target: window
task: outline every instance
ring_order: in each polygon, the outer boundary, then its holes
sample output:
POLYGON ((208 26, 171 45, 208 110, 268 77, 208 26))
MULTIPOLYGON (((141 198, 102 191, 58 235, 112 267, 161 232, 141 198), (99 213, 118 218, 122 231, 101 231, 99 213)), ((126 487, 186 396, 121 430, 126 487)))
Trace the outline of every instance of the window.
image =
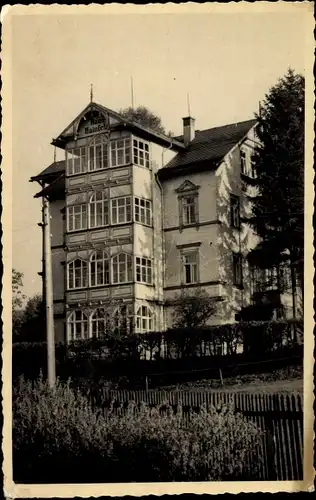
POLYGON ((152 206, 151 201, 135 197, 135 220, 136 222, 140 222, 147 225, 151 225, 152 211, 152 206))
POLYGON ((80 259, 76 259, 68 264, 68 289, 83 288, 87 286, 87 264, 84 260, 80 259))
POLYGON ((152 283, 152 263, 151 259, 146 258, 142 258, 136 257, 136 281, 138 282, 150 284, 152 283))
POLYGON ((131 333, 132 332, 133 324, 131 312, 130 307, 125 305, 118 308, 115 312, 113 318, 114 327, 114 331, 125 334, 127 333, 131 333))
POLYGON ((254 154, 249 151, 251 150, 244 151, 246 150, 241 150, 240 152, 241 166, 241 173, 251 178, 256 178, 255 159, 254 154))
POLYGON ((231 223, 231 226, 236 228, 240 228, 240 200, 238 196, 232 195, 230 197, 231 223))
POLYGON ((81 310, 76 310, 69 316, 68 323, 68 341, 71 342, 78 340, 88 339, 89 335, 88 334, 88 319, 86 314, 81 310))
POLYGON ((109 224, 109 202, 107 198, 105 193, 101 191, 97 191, 90 199, 89 207, 90 223, 90 228, 100 227, 109 224))
POLYGON ((233 284, 239 286, 241 286, 243 281, 242 270, 242 255, 239 253, 233 253, 233 284))
POLYGON ((91 258, 90 265, 90 283, 91 287, 96 286, 106 285, 110 283, 109 268, 109 260, 106 252, 101 250, 94 253, 91 258))
POLYGON ((87 163, 87 151, 86 147, 80 147, 66 150, 66 157, 67 171, 68 175, 80 174, 86 171, 87 163))
POLYGON ((145 306, 141 306, 137 309, 136 318, 136 331, 139 333, 145 333, 151 331, 153 331, 153 316, 152 312, 149 307, 145 306))
POLYGON ((88 148, 89 152, 89 158, 88 162, 89 166, 89 170, 92 171, 103 169, 108 167, 108 145, 106 140, 104 136, 96 136, 90 143, 88 148))
POLYGON ((87 206, 86 204, 82 204, 80 205, 76 205, 68 206, 68 211, 67 209, 68 217, 68 231, 75 231, 85 229, 87 228, 87 206))
POLYGON ((197 283, 198 281, 198 266, 197 264, 198 256, 197 252, 190 252, 192 253, 185 254, 183 255, 184 275, 184 283, 187 284, 197 283))
POLYGON ((95 310, 92 314, 91 319, 91 333, 93 338, 99 338, 105 335, 107 326, 108 316, 107 312, 104 309, 100 308, 95 310))
POLYGON ((111 141, 111 166, 113 167, 128 164, 131 162, 130 139, 128 138, 122 138, 122 139, 111 141))
POLYGON ((247 168, 246 165, 246 152, 242 150, 240 152, 241 168, 241 173, 246 175, 247 168))
POLYGON ((193 224, 197 222, 197 196, 195 195, 188 195, 190 196, 185 196, 181 198, 182 220, 182 224, 184 225, 188 225, 193 224))
POLYGON ((124 223, 132 221, 131 220, 131 198, 129 197, 124 197, 120 198, 114 199, 110 202, 112 203, 112 224, 124 223))
POLYGON ((252 178, 256 178, 256 173, 255 158, 254 154, 251 154, 250 157, 250 170, 248 175, 252 178))
POLYGON ((133 272, 132 265, 132 258, 130 254, 121 253, 114 257, 112 261, 113 271, 113 284, 119 283, 123 283, 132 281, 133 272))
POLYGON ((145 166, 145 167, 149 168, 150 164, 149 159, 149 147, 148 143, 145 142, 137 139, 133 139, 133 161, 135 165, 145 166))

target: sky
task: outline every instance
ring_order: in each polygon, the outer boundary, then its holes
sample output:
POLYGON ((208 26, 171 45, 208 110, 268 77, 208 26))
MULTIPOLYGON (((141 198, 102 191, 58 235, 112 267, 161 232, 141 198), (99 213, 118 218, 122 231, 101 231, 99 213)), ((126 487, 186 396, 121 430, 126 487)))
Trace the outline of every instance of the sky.
MULTIPOLYGON (((131 105, 131 75, 134 87, 134 105, 144 105, 160 117, 167 131, 172 130, 176 135, 182 132, 182 117, 188 115, 187 96, 189 92, 191 113, 196 120, 196 129, 203 129, 249 119, 258 111, 258 105, 268 91, 286 72, 289 67, 300 73, 304 73, 305 31, 303 17, 304 11, 286 8, 282 11, 257 13, 251 9, 252 4, 247 4, 250 8, 245 12, 222 9, 220 13, 215 11, 196 13, 192 11, 170 13, 166 12, 151 14, 149 9, 140 14, 136 9, 134 14, 112 14, 106 13, 79 15, 74 8, 70 14, 54 13, 19 15, 12 15, 12 129, 13 205, 12 209, 13 241, 13 267, 24 273, 24 293, 29 297, 41 291, 41 279, 37 274, 41 269, 41 230, 37 225, 41 218, 41 202, 33 197, 39 189, 39 184, 29 182, 30 177, 39 173, 54 160, 54 148, 49 144, 82 110, 89 103, 91 82, 94 89, 94 101, 115 110, 131 105)), ((64 159, 61 149, 57 154, 57 159, 64 159)))

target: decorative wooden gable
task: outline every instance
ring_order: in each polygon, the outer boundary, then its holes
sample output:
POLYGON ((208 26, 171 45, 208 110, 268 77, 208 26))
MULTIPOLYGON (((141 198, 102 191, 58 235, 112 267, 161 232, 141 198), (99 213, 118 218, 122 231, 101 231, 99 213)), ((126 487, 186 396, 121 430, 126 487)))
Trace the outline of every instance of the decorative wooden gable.
POLYGON ((66 139, 84 137, 95 133, 102 132, 107 133, 111 127, 117 125, 125 121, 116 114, 116 113, 95 103, 91 103, 81 112, 59 136, 59 138, 66 139))
POLYGON ((185 180, 175 191, 176 193, 181 194, 185 194, 191 192, 196 192, 199 188, 201 186, 196 185, 190 181, 189 180, 185 180))

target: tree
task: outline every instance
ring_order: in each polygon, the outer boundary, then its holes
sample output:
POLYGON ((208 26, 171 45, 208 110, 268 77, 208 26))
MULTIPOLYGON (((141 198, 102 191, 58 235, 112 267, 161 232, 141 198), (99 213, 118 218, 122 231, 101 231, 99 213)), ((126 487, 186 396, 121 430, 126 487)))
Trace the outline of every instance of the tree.
POLYGON ((12 269, 12 328, 13 338, 17 336, 21 327, 22 320, 23 316, 23 305, 25 297, 22 291, 23 283, 23 274, 15 269, 12 269))
POLYGON ((204 291, 198 288, 194 294, 184 294, 176 296, 173 300, 168 303, 174 307, 173 315, 173 326, 176 328, 196 328, 205 326, 208 320, 215 314, 216 308, 215 299, 211 297, 204 291))
POLYGON ((129 107, 119 111, 119 113, 126 119, 130 121, 135 122, 141 125, 146 128, 148 128, 156 132, 165 134, 165 129, 162 124, 161 118, 157 116, 144 106, 139 106, 136 108, 129 107))
POLYGON ((263 269, 279 269, 285 264, 290 267, 294 315, 296 308, 296 282, 303 292, 304 258, 304 77, 289 69, 286 75, 273 87, 265 97, 260 113, 257 117, 258 125, 256 132, 258 137, 258 141, 253 160, 257 175, 256 179, 251 183, 256 185, 257 194, 251 198, 253 205, 253 216, 246 221, 254 228, 257 234, 261 237, 261 241, 255 249, 249 253, 248 260, 252 266, 263 269))
POLYGON ((45 307, 41 295, 38 294, 28 299, 24 308, 19 311, 18 322, 13 333, 13 342, 36 342, 45 341, 46 337, 45 307))

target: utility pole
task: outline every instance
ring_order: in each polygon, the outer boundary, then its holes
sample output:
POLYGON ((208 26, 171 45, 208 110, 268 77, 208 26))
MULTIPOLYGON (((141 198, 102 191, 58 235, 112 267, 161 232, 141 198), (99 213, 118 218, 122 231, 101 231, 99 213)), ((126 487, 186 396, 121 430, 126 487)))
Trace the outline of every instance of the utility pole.
POLYGON ((45 199, 43 196, 42 201, 42 211, 41 209, 42 215, 42 221, 37 226, 41 227, 42 233, 42 268, 41 272, 38 272, 38 275, 41 276, 42 280, 42 298, 44 306, 46 303, 46 294, 45 273, 45 222, 44 209, 45 199))
POLYGON ((53 320, 53 297, 52 274, 51 249, 50 221, 49 204, 48 199, 43 198, 43 225, 44 237, 43 237, 45 246, 44 249, 45 271, 45 291, 46 323, 47 347, 48 378, 49 386, 54 388, 56 380, 55 355, 54 321, 53 320))

